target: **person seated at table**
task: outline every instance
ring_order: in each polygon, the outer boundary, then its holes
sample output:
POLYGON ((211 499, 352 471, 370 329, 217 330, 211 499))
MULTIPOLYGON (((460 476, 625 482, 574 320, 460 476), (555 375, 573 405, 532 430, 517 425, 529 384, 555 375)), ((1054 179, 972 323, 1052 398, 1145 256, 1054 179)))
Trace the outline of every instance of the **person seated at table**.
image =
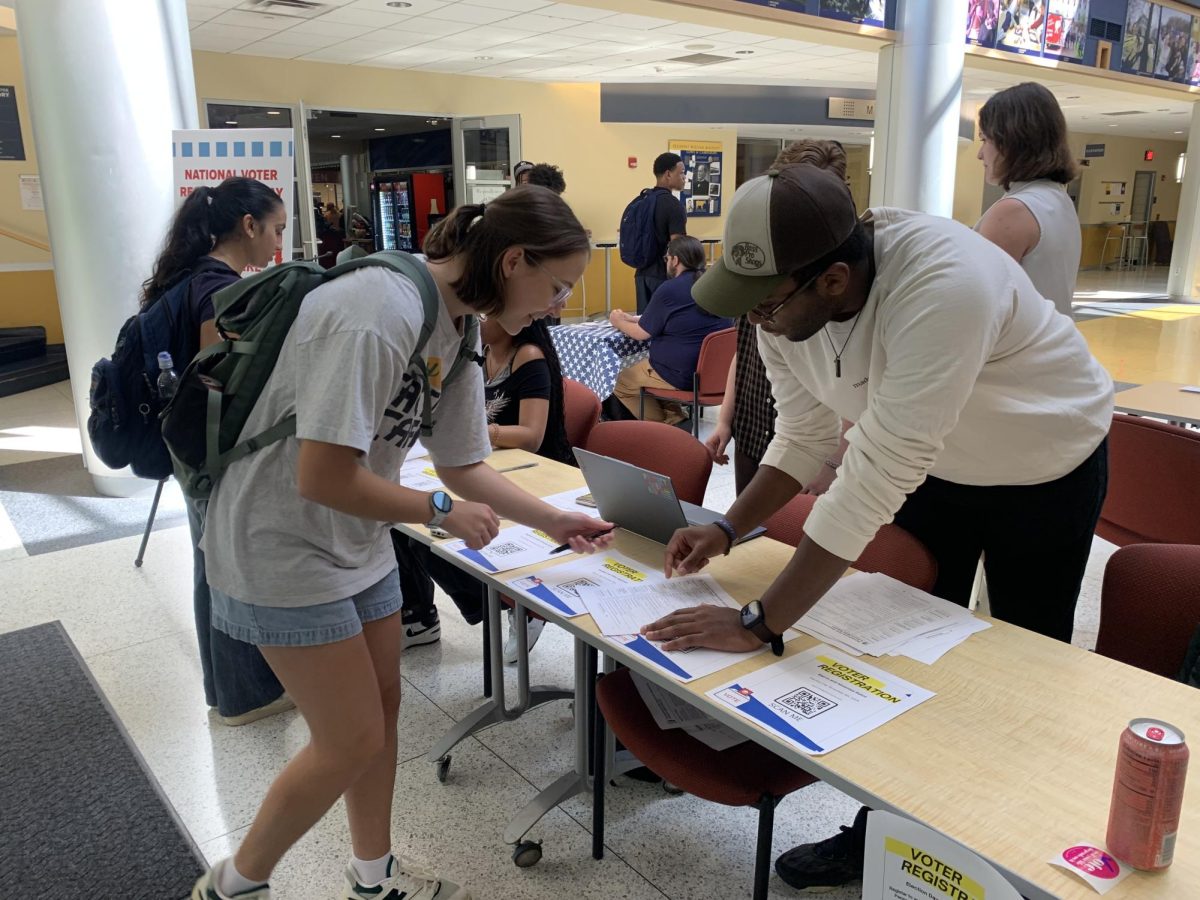
MULTIPOLYGON (((759 346, 777 405, 776 433, 751 483, 717 524, 679 529, 667 545, 664 571, 693 574, 780 508, 822 471, 824 459, 838 444, 841 419, 855 422, 837 479, 812 508, 793 558, 759 599, 742 611, 703 606, 678 611, 647 625, 642 632, 671 651, 699 647, 745 652, 773 642, 822 598, 889 520, 910 532, 930 550, 938 565, 935 596, 966 606, 982 552, 993 617, 1055 639, 1070 642, 1078 594, 1107 485, 1107 436, 1113 412, 1113 383, 1070 318, 1058 313, 1006 250, 953 220, 900 209, 875 207, 860 220, 844 181, 811 165, 792 165, 744 183, 733 199, 725 224, 725 247, 754 247, 755 253, 728 252, 693 288, 697 302, 720 316, 746 313, 759 330, 759 346)), ((778 858, 775 868, 785 882, 801 889, 834 887, 861 878, 865 816, 861 813, 852 827, 827 840, 794 848, 778 858)))
MULTIPOLYGON (((521 448, 557 462, 574 463, 565 428, 563 382, 559 360, 545 321, 535 320, 515 335, 510 335, 492 318, 481 322, 488 436, 493 449, 521 448)), ((440 640, 440 619, 434 600, 433 586, 435 582, 450 596, 469 625, 482 620, 482 590, 478 579, 432 554, 428 546, 393 530, 392 537, 402 577, 404 648, 432 643, 440 640)), ((509 636, 504 651, 505 661, 516 662, 516 636, 513 613, 509 611, 509 636)), ((544 620, 529 618, 527 625, 530 650, 540 636, 544 620)))
MULTIPOLYGON (((620 310, 611 312, 610 322, 617 329, 635 339, 650 342, 649 358, 623 369, 614 388, 614 395, 632 416, 638 416, 641 402, 640 394, 643 387, 691 391, 701 345, 708 334, 731 327, 733 319, 712 314, 696 304, 691 295, 692 286, 705 270, 705 254, 701 242, 693 236, 681 235, 670 240, 664 257, 669 279, 655 291, 644 313, 639 316, 620 310)), ((645 400, 645 420, 676 425, 687 419, 679 404, 646 395, 645 400)))

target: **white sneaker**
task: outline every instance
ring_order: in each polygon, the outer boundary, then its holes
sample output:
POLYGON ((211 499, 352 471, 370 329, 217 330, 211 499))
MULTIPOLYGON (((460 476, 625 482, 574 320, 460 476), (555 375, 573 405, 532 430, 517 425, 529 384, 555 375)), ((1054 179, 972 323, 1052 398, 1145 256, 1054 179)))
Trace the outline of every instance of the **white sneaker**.
POLYGON ((264 885, 232 895, 227 895, 219 891, 214 869, 210 868, 194 885, 189 900, 270 900, 270 892, 269 885, 264 885))
POLYGON ((285 692, 272 702, 260 707, 236 716, 226 716, 216 715, 217 720, 228 727, 240 727, 283 712, 295 709, 295 703, 285 692))
POLYGON ((368 886, 360 884, 352 865, 345 869, 346 891, 343 895, 343 900, 436 900, 471 900, 470 891, 440 877, 409 861, 402 862, 394 857, 388 865, 388 876, 378 885, 368 886))
MULTIPOLYGON (((510 666, 516 664, 518 656, 517 635, 515 628, 515 613, 511 608, 508 612, 509 627, 508 636, 503 651, 503 661, 510 666)), ((526 627, 528 638, 527 650, 532 651, 539 638, 546 623, 542 618, 526 617, 527 621, 526 627)))

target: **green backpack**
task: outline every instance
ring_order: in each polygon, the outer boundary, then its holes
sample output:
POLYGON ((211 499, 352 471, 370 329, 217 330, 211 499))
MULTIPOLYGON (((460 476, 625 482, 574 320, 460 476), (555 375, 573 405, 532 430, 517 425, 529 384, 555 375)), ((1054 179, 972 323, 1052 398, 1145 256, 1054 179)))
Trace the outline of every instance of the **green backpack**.
MULTIPOLYGON (((185 496, 198 499, 208 498, 219 478, 234 461, 296 433, 295 413, 258 434, 242 439, 243 429, 270 376, 303 301, 311 290, 350 271, 383 266, 405 276, 418 287, 423 306, 423 323, 409 366, 420 370, 424 400, 420 433, 426 437, 433 428, 430 379, 422 353, 438 322, 441 302, 437 288, 423 263, 405 252, 385 251, 325 269, 315 262, 295 261, 272 267, 219 291, 214 297, 215 319, 221 334, 236 336, 202 349, 184 371, 176 394, 162 413, 162 435, 172 458, 173 466, 185 496)), ((474 350, 479 328, 476 317, 468 315, 457 357, 442 382, 444 388, 457 376, 466 363, 480 360, 474 350)))

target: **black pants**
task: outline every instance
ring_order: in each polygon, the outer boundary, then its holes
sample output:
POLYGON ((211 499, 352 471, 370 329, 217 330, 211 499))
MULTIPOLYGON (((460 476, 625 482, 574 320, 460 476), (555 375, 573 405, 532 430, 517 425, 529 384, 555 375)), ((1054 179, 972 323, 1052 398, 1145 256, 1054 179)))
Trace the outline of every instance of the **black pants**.
POLYGON ((484 588, 479 580, 448 562, 433 555, 428 546, 393 529, 391 533, 400 576, 403 610, 410 615, 415 613, 423 618, 434 609, 434 581, 438 584, 452 599, 469 625, 478 624, 482 618, 484 588))
POLYGON ((667 279, 651 275, 635 274, 636 313, 642 315, 648 305, 653 294, 667 279))
POLYGON ((761 461, 740 450, 735 441, 733 457, 735 480, 735 495, 740 495, 750 483, 757 472, 761 461))
POLYGON ((980 487, 958 484, 930 477, 910 496, 895 517, 895 523, 916 536, 936 557, 939 569, 933 594, 964 606, 968 603, 979 558, 983 554, 991 614, 998 619, 1068 643, 1072 636, 1074 612, 1095 529, 1107 488, 1107 439, 1073 471, 1055 481, 1034 485, 980 487))

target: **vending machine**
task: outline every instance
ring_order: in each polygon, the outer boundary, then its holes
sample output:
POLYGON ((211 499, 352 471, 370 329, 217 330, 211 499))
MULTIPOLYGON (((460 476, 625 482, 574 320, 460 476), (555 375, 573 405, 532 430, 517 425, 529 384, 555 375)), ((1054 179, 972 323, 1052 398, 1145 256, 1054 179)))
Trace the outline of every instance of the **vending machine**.
POLYGON ((412 192, 410 181, 400 176, 390 177, 380 174, 373 179, 371 186, 372 203, 375 222, 375 249, 412 251, 414 247, 414 234, 412 192))

